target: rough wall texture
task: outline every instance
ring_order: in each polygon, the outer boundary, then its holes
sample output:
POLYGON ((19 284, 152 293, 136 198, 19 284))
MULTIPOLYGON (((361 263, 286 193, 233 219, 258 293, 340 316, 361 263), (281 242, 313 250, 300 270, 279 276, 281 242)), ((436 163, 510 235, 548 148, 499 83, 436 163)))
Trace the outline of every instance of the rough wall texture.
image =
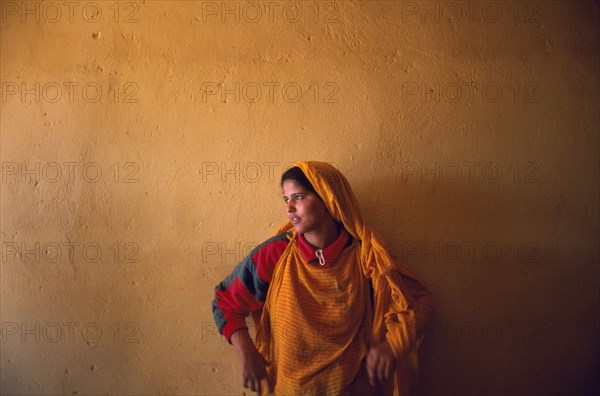
POLYGON ((422 354, 422 388, 425 394, 595 394, 598 390, 598 243, 599 9, 598 2, 416 2, 396 1, 280 2, 202 1, 40 2, 2 1, 1 48, 2 113, 1 122, 1 390, 2 394, 224 395, 242 393, 240 371, 231 348, 216 334, 210 307, 214 287, 254 245, 269 237, 285 219, 277 179, 289 162, 315 158, 335 163, 352 182, 368 221, 384 235, 391 248, 429 283, 437 309, 422 354))

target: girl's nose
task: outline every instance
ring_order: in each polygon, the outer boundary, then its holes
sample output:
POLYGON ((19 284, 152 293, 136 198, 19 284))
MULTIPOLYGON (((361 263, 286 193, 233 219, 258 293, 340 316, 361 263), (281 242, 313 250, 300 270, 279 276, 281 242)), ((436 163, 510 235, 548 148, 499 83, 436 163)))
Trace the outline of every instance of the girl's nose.
POLYGON ((286 210, 289 214, 290 213, 294 211, 295 211, 295 206, 294 206, 292 201, 290 199, 286 205, 286 210))

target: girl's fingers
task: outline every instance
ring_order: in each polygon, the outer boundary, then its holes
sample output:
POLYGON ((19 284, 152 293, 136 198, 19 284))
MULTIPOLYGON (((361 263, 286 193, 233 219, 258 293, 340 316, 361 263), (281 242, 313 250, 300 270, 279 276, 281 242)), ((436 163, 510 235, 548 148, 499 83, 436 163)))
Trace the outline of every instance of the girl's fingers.
POLYGON ((377 378, 379 383, 383 383, 384 382, 385 372, 385 360, 380 358, 378 362, 377 369, 377 378))
POLYGON ((255 390, 259 395, 261 392, 261 381, 260 379, 256 379, 255 382, 255 390))
POLYGON ((375 355, 370 350, 367 357, 367 361, 366 368, 369 380, 370 385, 374 387, 376 386, 375 379, 375 364, 374 359, 375 355))

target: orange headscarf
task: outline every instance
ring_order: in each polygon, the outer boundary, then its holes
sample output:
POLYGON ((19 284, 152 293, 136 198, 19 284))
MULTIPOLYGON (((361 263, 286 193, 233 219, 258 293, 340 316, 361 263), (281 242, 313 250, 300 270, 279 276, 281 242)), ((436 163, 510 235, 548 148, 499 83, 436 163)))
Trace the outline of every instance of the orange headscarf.
MULTIPOLYGON (((373 287, 373 307, 372 320, 364 321, 353 319, 354 323, 347 329, 351 337, 362 337, 357 332, 366 325, 370 327, 370 344, 378 344, 386 338, 393 350, 396 357, 396 367, 393 379, 394 396, 408 395, 414 393, 418 364, 418 349, 424 334, 424 325, 431 311, 429 293, 414 273, 392 257, 382 238, 372 229, 365 224, 358 203, 347 179, 333 166, 325 162, 310 161, 295 163, 304 173, 334 219, 343 225, 350 235, 358 242, 354 247, 355 257, 348 258, 359 262, 362 275, 361 279, 370 279, 373 287)), ((281 289, 285 282, 296 282, 299 276, 296 269, 292 269, 288 264, 298 259, 297 245, 291 242, 277 264, 270 286, 257 335, 257 346, 268 361, 275 365, 273 353, 273 341, 270 335, 270 314, 281 289)), ((355 291, 360 299, 366 296, 363 282, 358 282, 355 291)), ((293 229, 291 222, 287 222, 277 233, 285 232, 293 229)), ((359 314, 371 316, 370 307, 361 307, 359 314)), ((352 353, 360 353, 361 347, 355 346, 352 353)), ((301 283, 300 287, 313 287, 301 283)), ((294 231, 292 241, 297 237, 294 231)), ((296 289, 298 285, 289 284, 296 289)), ((315 292, 310 288, 309 293, 315 292)))

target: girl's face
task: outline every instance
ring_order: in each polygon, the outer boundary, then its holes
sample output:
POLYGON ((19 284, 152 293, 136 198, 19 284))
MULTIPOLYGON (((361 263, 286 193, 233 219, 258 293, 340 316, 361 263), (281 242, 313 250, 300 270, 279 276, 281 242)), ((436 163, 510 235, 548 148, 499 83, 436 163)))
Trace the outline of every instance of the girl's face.
POLYGON ((293 225, 297 233, 302 234, 306 234, 311 232, 320 230, 328 216, 331 217, 324 204, 318 196, 302 187, 293 180, 286 180, 283 184, 283 198, 286 205, 286 213, 293 225))

